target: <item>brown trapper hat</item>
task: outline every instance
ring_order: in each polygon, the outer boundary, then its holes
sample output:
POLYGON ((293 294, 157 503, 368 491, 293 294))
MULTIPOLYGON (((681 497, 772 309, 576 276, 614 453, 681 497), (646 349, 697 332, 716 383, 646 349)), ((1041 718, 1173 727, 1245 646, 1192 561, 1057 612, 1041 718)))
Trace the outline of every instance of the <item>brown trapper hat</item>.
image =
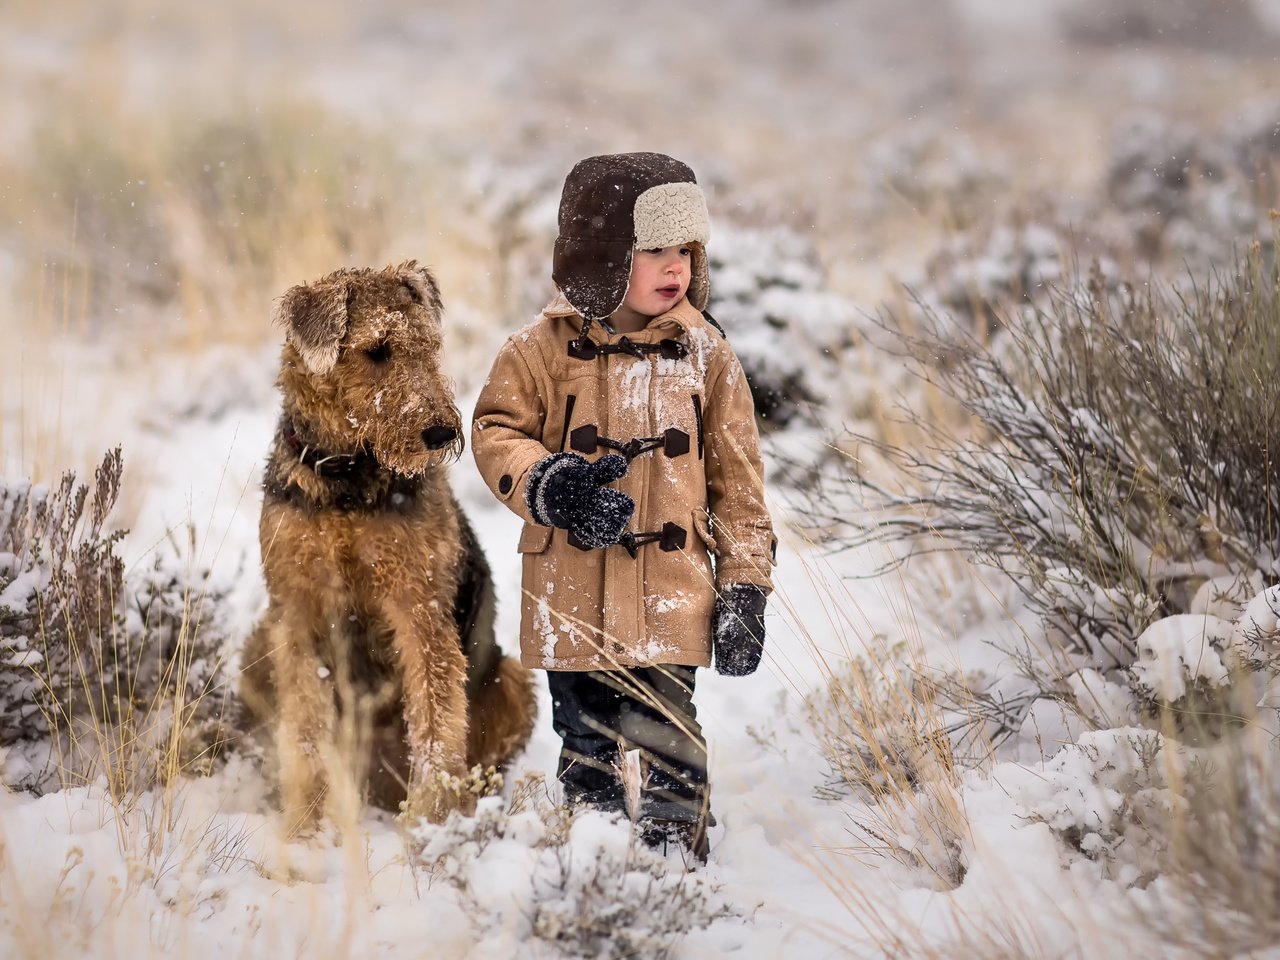
POLYGON ((699 311, 706 307, 709 287, 705 245, 709 238, 709 219, 705 200, 690 166, 660 153, 641 152, 590 157, 578 162, 565 180, 559 210, 559 235, 554 246, 552 278, 571 305, 588 321, 612 316, 626 296, 634 251, 689 243, 693 250, 688 300, 699 311))

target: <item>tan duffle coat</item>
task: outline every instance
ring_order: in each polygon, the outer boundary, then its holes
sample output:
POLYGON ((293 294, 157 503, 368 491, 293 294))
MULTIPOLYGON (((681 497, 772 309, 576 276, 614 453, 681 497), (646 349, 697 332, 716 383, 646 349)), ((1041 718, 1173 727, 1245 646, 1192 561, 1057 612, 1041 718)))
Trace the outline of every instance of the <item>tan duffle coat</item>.
POLYGON ((598 352, 590 359, 571 349, 583 319, 560 297, 535 321, 505 341, 476 405, 471 444, 480 472, 494 493, 526 522, 517 547, 523 556, 521 659, 526 666, 558 670, 589 670, 661 664, 707 666, 711 661, 711 620, 717 586, 749 582, 769 590, 776 543, 764 499, 763 473, 751 394, 741 366, 725 337, 684 299, 637 334, 610 334, 597 323, 590 330, 596 345, 674 341, 661 353, 598 352), (635 453, 626 475, 612 485, 636 500, 636 510, 627 530, 636 540, 602 549, 580 549, 563 530, 534 524, 524 498, 529 468, 553 452, 572 451, 594 460, 633 440, 650 449, 635 453))

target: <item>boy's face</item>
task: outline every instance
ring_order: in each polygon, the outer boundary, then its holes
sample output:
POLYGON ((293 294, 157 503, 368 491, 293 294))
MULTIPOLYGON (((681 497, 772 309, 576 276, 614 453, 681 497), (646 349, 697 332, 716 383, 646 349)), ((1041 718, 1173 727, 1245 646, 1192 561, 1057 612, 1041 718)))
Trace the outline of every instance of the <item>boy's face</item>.
POLYGON ((623 305, 635 313, 650 318, 666 313, 685 295, 690 282, 692 248, 686 244, 656 249, 637 249, 634 253, 629 285, 623 305))

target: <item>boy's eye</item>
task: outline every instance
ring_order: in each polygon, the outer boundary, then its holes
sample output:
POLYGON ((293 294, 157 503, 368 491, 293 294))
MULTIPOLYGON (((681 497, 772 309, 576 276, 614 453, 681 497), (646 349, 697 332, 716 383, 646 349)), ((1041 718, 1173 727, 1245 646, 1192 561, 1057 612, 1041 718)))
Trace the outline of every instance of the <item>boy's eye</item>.
POLYGON ((691 256, 692 250, 688 247, 681 247, 679 252, 681 256, 691 256))
POLYGON ((391 353, 391 346, 385 342, 383 342, 369 348, 364 351, 367 357, 372 361, 379 364, 384 363, 390 359, 391 353))
POLYGON ((661 253, 664 248, 647 248, 641 252, 652 255, 657 255, 661 253))

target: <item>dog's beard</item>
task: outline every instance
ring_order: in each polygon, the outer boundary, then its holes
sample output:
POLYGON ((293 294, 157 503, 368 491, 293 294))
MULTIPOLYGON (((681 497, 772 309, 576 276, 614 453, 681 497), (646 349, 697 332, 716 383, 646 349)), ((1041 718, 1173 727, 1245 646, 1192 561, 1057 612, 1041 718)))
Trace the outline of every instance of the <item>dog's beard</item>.
POLYGON ((455 437, 448 445, 435 449, 428 448, 422 438, 422 429, 410 431, 400 426, 393 432, 387 430, 379 431, 374 436, 372 446, 374 454, 380 464, 397 473, 407 476, 415 476, 427 470, 457 461, 465 450, 465 443, 460 416, 455 411, 453 416, 441 421, 437 421, 427 426, 450 426, 455 432, 455 437))

